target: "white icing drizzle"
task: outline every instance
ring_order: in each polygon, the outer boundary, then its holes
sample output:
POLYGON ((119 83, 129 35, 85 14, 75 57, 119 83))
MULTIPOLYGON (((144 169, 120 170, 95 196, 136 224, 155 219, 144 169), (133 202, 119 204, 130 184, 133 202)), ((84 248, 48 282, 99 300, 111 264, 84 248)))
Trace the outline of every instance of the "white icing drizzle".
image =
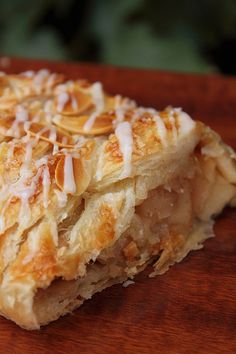
POLYGON ((24 168, 26 166, 28 167, 32 160, 32 145, 31 141, 28 141, 26 144, 26 150, 25 154, 24 165, 23 164, 24 168))
POLYGON ((41 71, 40 69, 34 77, 33 82, 34 88, 37 94, 40 94, 42 90, 43 86, 43 84, 45 80, 50 74, 50 72, 46 69, 42 69, 41 71))
POLYGON ((23 127, 25 132, 27 133, 32 123, 30 121, 26 121, 25 120, 24 125, 23 127))
POLYGON ((2 209, 0 217, 0 232, 4 232, 5 224, 4 216, 3 213, 4 213, 2 209))
POLYGON ((52 155, 56 155, 58 153, 59 149, 59 148, 58 144, 54 143, 53 146, 53 148, 52 155))
POLYGON ((68 193, 73 194, 76 192, 76 186, 74 176, 73 166, 73 162, 72 155, 68 154, 65 155, 64 168, 64 184, 63 188, 64 192, 68 193))
POLYGON ((67 202, 67 195, 66 193, 56 189, 55 188, 54 192, 56 195, 58 202, 59 207, 61 208, 65 207, 65 206, 67 202))
POLYGON ((84 136, 80 135, 76 135, 76 134, 72 136, 74 144, 75 144, 75 147, 76 149, 81 147, 87 140, 84 136))
POLYGON ((47 165, 48 161, 48 157, 46 156, 44 157, 43 157, 39 159, 36 161, 35 160, 35 165, 37 169, 43 166, 43 165, 47 165))
POLYGON ((55 127, 54 126, 50 126, 48 127, 44 127, 35 135, 36 140, 39 140, 40 136, 45 133, 49 131, 49 135, 48 139, 53 143, 53 150, 52 154, 54 155, 59 151, 59 147, 56 141, 57 139, 57 132, 55 127))
POLYGON ((124 121, 127 111, 130 110, 134 109, 136 105, 134 101, 127 98, 123 98, 122 96, 118 95, 116 95, 115 98, 115 113, 116 117, 113 121, 113 125, 114 127, 119 123, 124 121))
POLYGON ((115 130, 115 134, 118 140, 119 144, 120 150, 123 156, 123 164, 124 164, 122 173, 120 177, 121 178, 125 178, 130 176, 131 174, 131 167, 132 155, 133 145, 132 128, 129 122, 123 122, 118 124, 115 130))
POLYGON ((21 206, 19 216, 19 223, 20 225, 28 223, 30 219, 31 213, 30 207, 29 204, 29 199, 34 195, 39 178, 42 172, 40 168, 36 175, 32 178, 31 183, 29 186, 25 184, 28 179, 32 177, 32 173, 31 170, 27 169, 26 166, 22 166, 20 174, 21 175, 19 180, 15 183, 11 185, 10 186, 9 190, 12 195, 17 197, 19 198, 21 202, 21 206))
POLYGON ((43 205, 45 209, 48 207, 48 196, 50 188, 50 175, 49 171, 48 166, 45 166, 43 170, 43 179, 42 183, 43 187, 43 205))
POLYGON ((52 120, 52 116, 51 113, 46 113, 45 115, 45 119, 47 123, 51 124, 52 120))
POLYGON ((115 124, 122 122, 124 120, 125 112, 124 108, 122 104, 122 97, 120 95, 116 95, 115 98, 115 112, 116 118, 113 122, 113 123, 117 123, 115 124))
POLYGON ((12 136, 18 138, 20 137, 20 133, 19 124, 22 122, 26 122, 28 119, 28 113, 26 109, 22 106, 21 107, 20 105, 16 107, 16 111, 15 120, 14 120, 12 125, 11 128, 6 131, 6 135, 8 136, 12 136))
POLYGON ((153 108, 146 108, 145 111, 153 115, 154 115, 158 112, 153 108))
POLYGON ((56 142, 57 138, 57 132, 55 127, 54 126, 50 126, 49 129, 50 134, 49 135, 49 140, 53 142, 56 142))
POLYGON ((31 189, 28 188, 24 190, 24 194, 23 192, 19 194, 15 193, 17 194, 15 195, 19 197, 21 202, 21 206, 19 214, 18 219, 19 224, 21 224, 23 220, 25 225, 26 224, 29 222, 31 216, 31 212, 29 204, 29 199, 32 194, 33 194, 31 189))
POLYGON ((102 85, 100 82, 97 82, 92 85, 92 98, 95 105, 96 106, 96 110, 100 112, 104 109, 104 95, 102 85))
POLYGON ((19 138, 20 136, 19 121, 15 119, 13 122, 12 126, 11 127, 11 128, 6 131, 6 136, 12 136, 16 138, 19 138))
POLYGON ((56 89, 56 93, 58 94, 63 92, 67 92, 69 90, 73 90, 74 86, 74 82, 70 80, 62 84, 57 85, 56 89))
POLYGON ((132 115, 132 117, 130 123, 133 124, 139 119, 145 110, 141 107, 137 109, 136 109, 132 115))
POLYGON ((58 112, 62 112, 64 108, 65 104, 66 105, 70 98, 69 94, 66 92, 61 92, 57 97, 58 102, 57 105, 57 110, 58 112))
POLYGON ((35 255, 32 251, 32 249, 30 250, 31 252, 24 257, 22 261, 22 264, 25 265, 31 262, 35 256, 35 255))
POLYGON ((83 127, 84 131, 86 132, 90 131, 93 126, 98 115, 103 111, 104 107, 104 95, 102 86, 100 82, 97 82, 93 84, 91 89, 92 97, 93 101, 95 105, 95 112, 91 114, 90 118, 87 120, 83 127))
POLYGON ((95 112, 91 114, 89 118, 84 125, 83 128, 85 132, 89 132, 92 128, 97 118, 98 114, 98 112, 95 112))
POLYGON ((35 164, 38 170, 35 176, 32 177, 32 172, 30 168, 29 170, 29 165, 31 161, 32 155, 32 147, 31 142, 28 142, 26 146, 25 160, 20 170, 20 178, 14 183, 9 186, 8 190, 11 195, 19 198, 21 202, 21 206, 19 216, 19 224, 21 225, 28 222, 30 219, 31 212, 29 204, 29 200, 34 194, 41 175, 43 174, 43 204, 45 208, 48 204, 48 193, 50 186, 50 178, 49 174, 48 167, 43 165, 47 163, 47 158, 45 157, 38 160, 35 164), (31 179, 30 185, 26 184, 29 179, 31 179))
POLYGON ((35 74, 35 72, 31 70, 27 70, 29 71, 22 72, 20 75, 24 76, 28 78, 32 78, 35 74))
POLYGON ((51 91, 51 89, 55 82, 55 80, 57 76, 57 74, 53 73, 51 74, 50 74, 47 80, 46 85, 46 92, 48 95, 51 91))
POLYGON ((27 110, 22 106, 20 105, 16 107, 16 120, 20 122, 24 122, 24 121, 28 120, 28 114, 27 110))
POLYGON ((48 113, 52 112, 53 105, 53 101, 49 99, 45 102, 44 107, 44 112, 48 113))
POLYGON ((74 95, 71 95, 71 99, 73 111, 74 109, 75 111, 78 110, 78 103, 74 95))
POLYGON ((62 144, 66 145, 67 143, 68 145, 68 138, 65 136, 63 136, 62 139, 62 144))
POLYGON ((167 144, 167 130, 164 122, 158 114, 155 114, 154 117, 156 124, 157 132, 163 146, 166 146, 167 144))

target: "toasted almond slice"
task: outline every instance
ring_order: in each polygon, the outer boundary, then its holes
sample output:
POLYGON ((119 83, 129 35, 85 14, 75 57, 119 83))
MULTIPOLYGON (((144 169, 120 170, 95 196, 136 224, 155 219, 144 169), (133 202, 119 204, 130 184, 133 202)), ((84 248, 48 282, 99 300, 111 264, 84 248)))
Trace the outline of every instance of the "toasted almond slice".
POLYGON ((93 106, 93 104, 91 96, 82 92, 83 91, 76 90, 75 91, 69 92, 63 92, 58 94, 55 98, 55 103, 54 101, 55 108, 57 112, 63 115, 69 116, 78 115, 88 110, 89 108, 93 106))
POLYGON ((6 129, 7 129, 11 128, 12 124, 13 124, 14 118, 10 116, 2 117, 1 115, 0 120, 0 127, 6 129))
POLYGON ((4 135, 6 140, 8 139, 15 138, 19 138, 25 135, 24 124, 24 122, 18 121, 15 119, 9 116, 8 118, 0 118, 0 133, 4 135))
POLYGON ((85 130, 84 127, 85 123, 89 120, 89 116, 69 117, 62 116, 58 116, 54 117, 53 122, 55 124, 61 128, 62 128, 70 132, 75 134, 90 135, 101 135, 110 133, 113 131, 113 127, 112 122, 114 118, 114 114, 113 113, 111 114, 105 113, 97 116, 95 120, 93 125, 90 130, 85 130))
MULTIPOLYGON (((70 176, 70 178, 69 178, 75 186, 75 191, 70 194, 80 195, 85 191, 88 186, 89 183, 91 178, 91 165, 89 161, 84 159, 81 157, 77 158, 69 156, 72 158, 72 166, 73 168, 69 171, 67 171, 70 176)), ((57 186, 62 190, 66 192, 66 183, 69 183, 67 182, 69 181, 65 182, 66 176, 66 168, 65 164, 66 160, 66 156, 62 155, 59 160, 56 167, 55 172, 55 178, 57 186)))
POLYGON ((49 149, 50 149, 51 145, 49 142, 43 140, 39 141, 33 149, 32 155, 33 153, 33 158, 38 159, 44 156, 49 149))
POLYGON ((122 106, 125 110, 126 111, 134 108, 134 101, 131 100, 126 98, 119 95, 115 96, 105 96, 105 109, 103 110, 107 111, 114 110, 120 106, 122 106))
POLYGON ((116 105, 116 99, 114 95, 114 97, 112 96, 106 96, 105 99, 105 109, 106 111, 113 110, 114 110, 116 105))
POLYGON ((0 108, 1 112, 5 112, 12 113, 14 109, 15 105, 17 105, 18 101, 17 100, 13 98, 14 99, 6 98, 8 99, 0 98, 0 108))
POLYGON ((31 123, 28 130, 31 135, 37 137, 42 140, 43 140, 52 144, 56 144, 61 147, 69 148, 73 148, 74 147, 72 137, 65 131, 61 129, 54 126, 48 126, 48 127, 38 123, 31 123))
POLYGON ((6 79, 5 86, 5 90, 4 92, 7 97, 11 97, 16 99, 19 102, 23 97, 32 95, 34 93, 33 92, 30 86, 31 80, 31 78, 24 77, 17 75, 9 75, 6 79))

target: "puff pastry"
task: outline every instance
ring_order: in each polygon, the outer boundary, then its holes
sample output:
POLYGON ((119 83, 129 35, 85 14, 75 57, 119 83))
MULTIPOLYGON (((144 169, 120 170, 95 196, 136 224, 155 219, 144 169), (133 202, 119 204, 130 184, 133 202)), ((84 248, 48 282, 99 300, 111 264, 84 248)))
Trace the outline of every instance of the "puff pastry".
POLYGON ((38 72, 27 71, 18 75, 0 74, 0 188, 0 313, 25 329, 36 329, 75 309, 95 293, 113 284, 131 279, 149 264, 153 265, 151 276, 164 273, 173 264, 180 261, 191 250, 199 249, 206 238, 213 236, 213 218, 228 204, 236 206, 236 164, 234 151, 223 143, 219 136, 203 123, 193 121, 182 109, 169 107, 162 112, 137 106, 135 102, 119 95, 113 96, 106 94, 99 82, 92 84, 84 80, 69 81, 62 75, 42 70, 38 72))

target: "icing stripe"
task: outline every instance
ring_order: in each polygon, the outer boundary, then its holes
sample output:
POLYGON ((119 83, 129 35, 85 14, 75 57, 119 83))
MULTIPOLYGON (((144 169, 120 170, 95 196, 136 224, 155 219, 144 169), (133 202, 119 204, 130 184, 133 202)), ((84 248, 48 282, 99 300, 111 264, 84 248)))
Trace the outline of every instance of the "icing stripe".
POLYGON ((74 194, 76 191, 76 186, 74 177, 73 164, 72 156, 68 154, 65 156, 64 167, 64 186, 63 188, 64 192, 74 194))
POLYGON ((129 122, 123 122, 118 124, 115 130, 115 134, 118 140, 119 144, 120 150, 123 156, 123 164, 124 164, 122 173, 121 174, 120 178, 125 178, 130 176, 132 170, 131 165, 132 157, 133 143, 132 130, 131 126, 129 122))

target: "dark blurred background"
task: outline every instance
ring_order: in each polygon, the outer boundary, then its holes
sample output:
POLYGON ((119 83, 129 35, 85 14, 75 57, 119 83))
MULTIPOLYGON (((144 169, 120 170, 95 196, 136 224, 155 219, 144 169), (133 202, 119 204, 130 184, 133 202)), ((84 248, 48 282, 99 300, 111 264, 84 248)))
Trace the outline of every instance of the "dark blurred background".
POLYGON ((89 61, 115 65, 201 73, 212 72, 220 72, 226 74, 236 74, 236 0, 0 0, 0 55, 64 60, 89 61))

